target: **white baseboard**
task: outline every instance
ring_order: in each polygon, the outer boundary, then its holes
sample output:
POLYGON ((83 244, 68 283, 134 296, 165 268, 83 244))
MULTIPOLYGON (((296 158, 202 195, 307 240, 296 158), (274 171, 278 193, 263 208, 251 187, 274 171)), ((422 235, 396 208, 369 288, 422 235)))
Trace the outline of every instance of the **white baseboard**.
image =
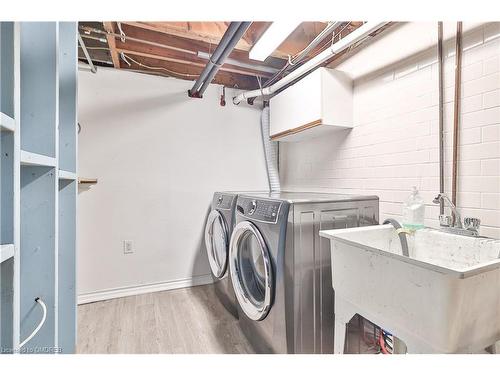
POLYGON ((157 283, 110 289, 102 290, 89 293, 85 293, 78 295, 78 304, 82 304, 129 296, 169 290, 189 287, 210 284, 213 282, 212 276, 210 275, 202 275, 189 278, 157 283))

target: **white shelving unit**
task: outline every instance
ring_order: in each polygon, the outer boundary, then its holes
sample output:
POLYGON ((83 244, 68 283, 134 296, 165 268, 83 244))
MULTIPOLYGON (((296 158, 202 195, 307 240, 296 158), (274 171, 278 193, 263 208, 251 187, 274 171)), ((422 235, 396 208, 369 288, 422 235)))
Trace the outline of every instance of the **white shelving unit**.
POLYGON ((59 179, 62 180, 77 180, 77 176, 76 173, 63 170, 60 169, 59 172, 59 179))
POLYGON ((1 131, 7 131, 14 132, 15 130, 15 123, 14 119, 2 112, 0 112, 0 127, 1 131))
POLYGON ((0 345, 4 352, 10 350, 16 346, 14 338, 18 332, 15 328, 18 317, 16 305, 19 295, 17 265, 16 259, 19 253, 18 221, 17 216, 19 205, 19 130, 18 114, 16 104, 18 100, 19 73, 18 42, 15 24, 11 23, 0 22, 0 176, 0 320, 0 345))
POLYGON ((48 156, 21 150, 21 165, 26 166, 41 166, 54 167, 58 164, 56 158, 48 156))
POLYGON ((76 164, 77 124, 76 114, 77 82, 77 24, 73 22, 0 22, 1 50, 0 60, 1 76, 1 175, 2 230, 0 239, 2 266, 0 271, 2 295, 0 334, 2 351, 19 351, 19 343, 31 333, 41 320, 41 310, 34 300, 39 296, 47 305, 47 318, 39 333, 21 349, 28 353, 51 352, 73 353, 75 349, 76 313, 75 278, 77 173, 76 164))
POLYGON ((3 262, 8 260, 14 256, 14 245, 12 244, 3 244, 1 245, 0 246, 0 263, 4 263, 3 262))

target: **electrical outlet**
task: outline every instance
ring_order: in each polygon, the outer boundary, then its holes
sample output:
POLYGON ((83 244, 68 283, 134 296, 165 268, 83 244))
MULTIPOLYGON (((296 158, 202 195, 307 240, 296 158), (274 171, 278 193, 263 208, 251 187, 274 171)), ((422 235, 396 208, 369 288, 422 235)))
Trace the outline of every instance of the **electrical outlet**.
POLYGON ((133 249, 133 242, 130 240, 124 240, 123 243, 123 250, 124 254, 130 254, 134 252, 133 249))

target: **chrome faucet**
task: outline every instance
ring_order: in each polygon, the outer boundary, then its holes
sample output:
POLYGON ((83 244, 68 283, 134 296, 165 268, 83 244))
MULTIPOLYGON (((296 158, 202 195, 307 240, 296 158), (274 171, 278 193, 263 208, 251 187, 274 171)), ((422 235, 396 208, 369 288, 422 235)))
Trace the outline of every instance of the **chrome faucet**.
MULTIPOLYGON (((439 193, 434 199, 432 203, 439 204, 443 201, 443 204, 447 203, 453 213, 455 218, 454 227, 459 228, 463 228, 461 217, 460 213, 456 207, 447 195, 443 193, 439 193)), ((453 219, 451 216, 443 214, 439 216, 440 226, 451 227, 453 219)))
POLYGON ((465 217, 463 222, 460 214, 457 208, 446 194, 440 193, 434 198, 433 203, 438 204, 442 202, 447 204, 450 208, 453 214, 455 220, 453 222, 453 217, 448 215, 443 214, 439 215, 440 228, 444 231, 456 234, 471 236, 479 236, 480 219, 471 217, 465 217))

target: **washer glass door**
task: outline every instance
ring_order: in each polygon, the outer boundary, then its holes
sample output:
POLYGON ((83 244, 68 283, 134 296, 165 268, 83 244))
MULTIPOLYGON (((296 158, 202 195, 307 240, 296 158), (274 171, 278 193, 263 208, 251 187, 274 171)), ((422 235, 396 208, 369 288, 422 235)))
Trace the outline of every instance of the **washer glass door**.
POLYGON ((240 223, 234 228, 230 246, 230 267, 231 277, 236 296, 241 308, 250 319, 255 320, 263 320, 271 308, 273 289, 272 267, 267 246, 262 236, 256 227, 251 223, 246 221, 240 223))
POLYGON ((213 275, 217 278, 222 278, 224 275, 227 267, 228 253, 229 246, 228 245, 228 229, 224 218, 220 212, 214 209, 209 215, 205 229, 205 242, 207 250, 209 262, 213 275))

